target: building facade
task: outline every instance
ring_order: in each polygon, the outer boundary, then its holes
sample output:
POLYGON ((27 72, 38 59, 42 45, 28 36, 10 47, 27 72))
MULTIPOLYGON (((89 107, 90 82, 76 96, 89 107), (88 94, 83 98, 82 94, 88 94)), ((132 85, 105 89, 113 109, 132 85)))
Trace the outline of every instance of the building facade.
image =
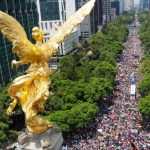
POLYGON ((126 0, 124 1, 125 3, 125 11, 127 11, 131 10, 134 6, 134 0, 126 0))
MULTIPOLYGON (((80 25, 80 38, 79 36, 80 40, 79 38, 80 42, 86 41, 84 40, 88 40, 92 33, 91 30, 91 19, 90 14, 89 17, 88 15, 80 25)), ((77 5, 78 7, 77 6, 78 9, 82 7, 88 0, 76 0, 77 1, 77 5)))
POLYGON ((119 0, 120 6, 120 14, 125 11, 125 0, 119 0))
POLYGON ((115 20, 117 16, 116 13, 116 8, 111 8, 111 21, 115 20))
POLYGON ((140 0, 140 8, 143 9, 150 9, 150 0, 140 0))
MULTIPOLYGON (((44 37, 44 42, 48 40, 49 38, 55 34, 57 30, 56 29, 57 26, 61 26, 71 15, 73 15, 76 10, 76 5, 75 0, 37 0, 37 5, 39 16, 39 25, 41 30, 47 34, 44 37)), ((66 38, 64 42, 60 44, 59 49, 59 55, 65 55, 74 50, 76 48, 71 44, 74 42, 78 43, 79 41, 78 28, 76 27, 73 31, 71 35, 67 38, 66 38)), ((53 59, 52 61, 54 61, 53 59)))
POLYGON ((102 5, 103 19, 103 24, 105 24, 111 20, 111 0, 102 0, 102 5))
POLYGON ((149 0, 143 0, 143 9, 149 9, 149 0))
MULTIPOLYGON (((89 39, 91 36, 91 35, 95 33, 99 30, 101 25, 102 25, 102 0, 96 0, 95 5, 89 16, 87 16, 81 24, 80 27, 81 34, 80 37, 80 42, 82 42, 89 39)), ((82 7, 87 1, 88 3, 88 0, 76 0, 77 2, 78 8, 82 7)))
POLYGON ((96 33, 96 32, 101 30, 101 28, 103 21, 103 15, 102 4, 102 0, 96 0, 95 6, 94 7, 90 15, 91 17, 91 30, 92 34, 96 33))
POLYGON ((140 8, 143 9, 143 0, 140 0, 140 8))
MULTIPOLYGON (((4 1, 0 1, 0 10, 6 13, 7 13, 17 19, 17 21, 21 23, 21 24, 24 28, 27 34, 29 40, 33 42, 32 40, 31 33, 32 29, 34 26, 38 26, 38 16, 37 12, 36 1, 34 0, 2 0, 4 1)), ((17 74, 25 72, 28 66, 25 66, 23 65, 19 67, 12 70, 10 66, 11 66, 11 61, 15 59, 18 60, 18 59, 12 52, 12 45, 1 33, 0 35, 0 86, 4 85, 15 77, 17 74)))
POLYGON ((120 14, 120 1, 118 0, 114 1, 111 1, 111 8, 115 8, 116 10, 116 15, 119 16, 120 14))

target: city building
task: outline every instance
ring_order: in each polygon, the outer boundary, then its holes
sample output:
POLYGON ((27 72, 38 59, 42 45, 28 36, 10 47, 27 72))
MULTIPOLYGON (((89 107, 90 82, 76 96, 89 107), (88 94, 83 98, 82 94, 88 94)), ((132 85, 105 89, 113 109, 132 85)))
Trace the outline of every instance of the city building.
POLYGON ((102 5, 103 19, 103 24, 105 24, 111 20, 111 1, 109 0, 102 0, 102 5))
POLYGON ((91 30, 92 34, 93 34, 101 30, 102 25, 103 21, 102 18, 103 20, 103 15, 102 4, 102 0, 96 0, 95 5, 90 15, 91 19, 91 30))
MULTIPOLYGON (((81 24, 80 27, 81 34, 80 37, 80 42, 82 42, 89 39, 91 36, 91 35, 95 33, 101 29, 102 21, 102 0, 96 0, 95 5, 89 16, 87 16, 81 24)), ((77 2, 78 8, 82 7, 88 0, 76 0, 77 2)))
POLYGON ((140 0, 140 8, 143 9, 150 9, 150 0, 140 0))
POLYGON ((125 11, 129 10, 130 4, 130 0, 125 0, 125 11))
POLYGON ((111 21, 115 20, 117 16, 116 13, 116 8, 111 8, 111 21))
MULTIPOLYGON (((120 1, 118 0, 114 0, 116 1, 111 1, 111 8, 115 8, 116 10, 116 15, 119 16, 120 14, 120 1)), ((111 18, 112 18, 112 17, 111 16, 111 18)))
MULTIPOLYGON (((24 28, 27 34, 29 40, 33 42, 32 40, 31 33, 33 27, 38 25, 38 17, 36 4, 36 0, 2 0, 4 1, 0 1, 0 10, 6 13, 7 13, 17 19, 17 21, 21 23, 21 24, 24 28)), ((28 66, 21 66, 17 68, 13 69, 11 69, 11 61, 15 59, 19 59, 12 53, 12 45, 6 38, 5 39, 1 33, 0 36, 0 86, 2 86, 6 83, 13 79, 18 73, 24 73, 28 66)))
MULTIPOLYGON (((88 15, 80 25, 79 30, 80 28, 80 35, 79 37, 80 39, 79 38, 80 42, 82 42, 86 40, 88 40, 92 33, 91 30, 91 19, 90 14, 89 17, 88 15)), ((77 4, 77 9, 81 8, 88 0, 76 0, 77 4)))
MULTIPOLYGON (((37 0, 37 5, 39 16, 39 25, 41 30, 47 34, 44 37, 44 42, 46 41, 57 32, 56 27, 57 25, 60 26, 71 16, 80 8, 86 3, 89 1, 87 0, 37 0)), ((75 50, 77 47, 76 43, 82 42, 89 39, 91 35, 95 33, 100 29, 100 25, 102 25, 102 0, 96 0, 96 3, 92 11, 89 16, 86 17, 82 24, 75 28, 70 36, 66 38, 64 42, 60 44, 59 48, 58 53, 59 56, 55 55, 51 60, 49 64, 52 67, 57 65, 57 63, 62 56, 67 54, 75 50)))
POLYGON ((125 0, 119 0, 120 6, 120 14, 125 11, 125 0))
POLYGON ((125 3, 125 11, 127 11, 131 10, 134 6, 134 0, 126 0, 124 1, 125 3))
POLYGON ((143 9, 143 0, 140 0, 140 8, 143 9))
POLYGON ((133 10, 134 7, 134 3, 135 5, 134 0, 131 0, 131 7, 133 10))
MULTIPOLYGON (((75 0, 37 0, 37 5, 39 16, 39 25, 41 30, 46 33, 46 36, 44 36, 44 40, 42 41, 47 41, 49 38, 55 34, 57 30, 57 26, 61 26, 69 17, 73 15, 76 10, 77 4, 76 6, 75 0)), ((65 40, 59 47, 59 55, 65 55, 74 50, 77 47, 74 47, 72 43, 77 43, 79 42, 79 38, 78 27, 76 27, 73 31, 71 35, 65 39, 65 40)), ((51 60, 52 62, 57 60, 53 58, 55 60, 51 60)))

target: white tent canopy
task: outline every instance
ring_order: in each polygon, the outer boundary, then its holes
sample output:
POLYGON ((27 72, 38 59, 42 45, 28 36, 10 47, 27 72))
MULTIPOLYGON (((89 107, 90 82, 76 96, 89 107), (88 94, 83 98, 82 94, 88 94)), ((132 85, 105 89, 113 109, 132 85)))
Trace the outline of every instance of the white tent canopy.
POLYGON ((130 90, 130 95, 135 95, 136 91, 136 85, 134 84, 132 84, 130 90))

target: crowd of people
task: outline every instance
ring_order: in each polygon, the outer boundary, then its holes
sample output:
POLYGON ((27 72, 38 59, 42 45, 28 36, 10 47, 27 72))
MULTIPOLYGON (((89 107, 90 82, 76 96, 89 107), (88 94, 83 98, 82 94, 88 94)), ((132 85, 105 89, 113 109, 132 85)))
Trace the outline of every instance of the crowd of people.
POLYGON ((117 63, 118 73, 116 77, 116 86, 114 87, 114 91, 110 101, 112 105, 108 105, 107 102, 103 104, 101 102, 101 107, 100 111, 91 125, 87 126, 76 133, 69 134, 65 140, 66 144, 63 148, 70 150, 150 150, 150 138, 149 127, 148 125, 145 131, 141 124, 142 120, 141 115, 138 110, 137 104, 140 97, 140 95, 133 90, 131 94, 131 86, 134 78, 134 82, 135 88, 141 77, 137 74, 140 61, 143 55, 143 51, 141 47, 141 43, 138 36, 138 31, 135 27, 135 29, 130 29, 129 34, 127 40, 124 44, 125 48, 117 63))

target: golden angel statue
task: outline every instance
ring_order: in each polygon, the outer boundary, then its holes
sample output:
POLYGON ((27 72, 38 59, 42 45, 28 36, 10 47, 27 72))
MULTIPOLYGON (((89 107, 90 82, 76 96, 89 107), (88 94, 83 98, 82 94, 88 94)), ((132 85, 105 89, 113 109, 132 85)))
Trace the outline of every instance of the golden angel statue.
POLYGON ((28 130, 32 133, 39 134, 44 132, 48 130, 48 128, 52 127, 52 123, 48 122, 37 115, 37 113, 44 110, 44 104, 49 96, 49 94, 50 78, 51 71, 47 63, 53 55, 58 49, 59 43, 63 42, 65 37, 69 36, 73 29, 84 20, 84 19, 90 12, 94 6, 95 0, 90 0, 65 22, 62 26, 58 28, 56 32, 46 43, 42 43, 43 36, 43 32, 37 27, 32 28, 32 36, 34 40, 35 38, 36 43, 35 45, 30 42, 27 38, 27 36, 23 28, 17 20, 7 14, 0 11, 0 30, 5 37, 11 42, 13 46, 12 51, 19 57, 20 61, 13 60, 11 65, 13 66, 16 65, 16 66, 24 64, 31 64, 27 71, 26 69, 26 74, 16 78, 10 86, 8 92, 10 96, 14 101, 10 105, 7 111, 7 115, 11 115, 13 110, 18 103, 20 103, 23 111, 25 115, 25 120, 28 130))

